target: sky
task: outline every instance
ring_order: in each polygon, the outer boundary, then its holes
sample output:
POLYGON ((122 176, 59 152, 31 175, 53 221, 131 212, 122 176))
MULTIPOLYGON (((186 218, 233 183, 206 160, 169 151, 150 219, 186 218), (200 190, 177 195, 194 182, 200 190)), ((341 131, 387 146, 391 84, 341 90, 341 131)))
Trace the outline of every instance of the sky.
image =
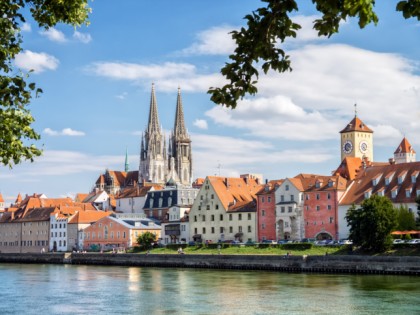
POLYGON ((32 127, 42 136, 36 144, 44 153, 32 163, 26 162, 12 167, 0 167, 0 191, 7 204, 14 201, 18 193, 24 194, 43 193, 52 199, 91 191, 97 178, 107 169, 123 171, 126 149, 129 156, 130 171, 139 168, 140 137, 147 124, 152 82, 155 86, 160 123, 168 137, 174 125, 177 88, 181 89, 186 124, 192 140, 194 178, 210 175, 233 176, 250 173, 262 174, 268 180, 292 177, 300 173, 330 175, 340 163, 340 131, 354 118, 357 103, 357 115, 374 133, 374 161, 388 161, 405 135, 416 151, 420 152, 420 23, 414 19, 406 20, 395 10, 395 1, 377 1, 376 10, 380 22, 360 30, 356 20, 350 19, 342 24, 339 33, 329 38, 318 38, 312 27, 312 21, 319 16, 311 1, 297 1, 301 8, 292 18, 303 27, 295 39, 288 40, 281 45, 291 57, 293 71, 281 74, 271 72, 260 75, 257 95, 244 98, 234 110, 213 104, 207 92, 209 87, 221 87, 225 82, 219 71, 235 48, 229 32, 245 25, 244 16, 264 4, 253 0, 195 0, 121 1, 102 0, 91 2, 90 25, 77 28, 61 24, 45 32, 29 17, 22 27, 23 49, 14 62, 22 71, 35 70, 30 77, 45 93, 33 100, 29 108, 36 120, 32 127))

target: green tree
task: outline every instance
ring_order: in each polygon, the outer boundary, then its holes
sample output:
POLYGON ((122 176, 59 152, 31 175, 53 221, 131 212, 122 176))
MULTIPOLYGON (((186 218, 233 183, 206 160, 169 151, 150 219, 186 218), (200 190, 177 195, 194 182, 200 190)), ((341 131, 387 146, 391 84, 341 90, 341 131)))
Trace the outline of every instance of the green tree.
POLYGON ((152 244, 156 242, 156 235, 150 232, 146 232, 137 237, 137 242, 142 249, 150 249, 152 248, 152 244))
POLYGON ((401 231, 414 230, 416 227, 416 221, 413 213, 405 206, 401 205, 397 210, 398 217, 397 218, 398 222, 398 226, 397 229, 401 231))
POLYGON ((353 242, 354 245, 359 246, 365 250, 377 252, 382 252, 390 247, 392 243, 392 238, 390 234, 397 226, 397 212, 390 200, 386 197, 382 196, 372 195, 369 199, 365 199, 359 208, 354 205, 348 210, 345 218, 350 229, 350 233, 349 237, 353 242))
POLYGON ((415 200, 417 204, 417 214, 416 223, 418 228, 420 229, 420 196, 417 196, 415 200))
POLYGON ((40 140, 40 135, 30 126, 34 121, 28 107, 34 92, 36 97, 43 91, 32 82, 28 83, 29 73, 24 73, 14 65, 13 60, 22 50, 22 43, 21 26, 26 20, 25 15, 31 15, 41 28, 47 29, 54 26, 58 23, 64 23, 76 26, 83 24, 88 24, 87 20, 90 10, 87 5, 87 0, 59 0, 55 1, 45 0, 1 0, 0 5, 0 125, 0 164, 12 166, 26 160, 33 161, 34 157, 39 156, 41 152, 31 141, 40 140))
MULTIPOLYGON (((221 69, 222 74, 229 82, 220 88, 211 87, 208 92, 211 96, 211 100, 217 104, 225 105, 232 108, 236 107, 238 100, 243 98, 246 94, 255 95, 258 91, 256 86, 261 69, 265 74, 270 70, 281 72, 292 71, 290 58, 280 46, 288 38, 294 38, 301 26, 293 21, 291 15, 299 10, 297 0, 261 0, 268 4, 245 16, 247 26, 231 33, 236 44, 236 48, 233 54, 228 57, 232 60, 221 69)), ((338 1, 324 0, 311 0, 322 16, 313 22, 313 28, 318 32, 318 36, 324 36, 329 37, 339 32, 340 23, 354 17, 358 20, 359 27, 363 28, 370 23, 378 24, 378 17, 374 11, 375 0, 342 0, 338 1)), ((396 10, 400 12, 405 19, 412 18, 420 19, 420 0, 407 0, 396 2, 396 10)))

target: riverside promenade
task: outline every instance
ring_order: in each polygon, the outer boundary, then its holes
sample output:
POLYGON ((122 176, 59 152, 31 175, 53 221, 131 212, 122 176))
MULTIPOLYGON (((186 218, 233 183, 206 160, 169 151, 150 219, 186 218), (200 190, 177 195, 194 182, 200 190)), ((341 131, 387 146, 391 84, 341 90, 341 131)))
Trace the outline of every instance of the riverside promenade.
POLYGON ((27 253, 23 254, 5 253, 0 253, 0 263, 70 264, 77 265, 99 265, 153 267, 168 268, 196 268, 242 270, 266 270, 284 272, 309 273, 322 273, 379 274, 412 275, 420 276, 420 256, 371 256, 353 255, 301 256, 259 255, 208 255, 148 254, 72 253, 27 253))

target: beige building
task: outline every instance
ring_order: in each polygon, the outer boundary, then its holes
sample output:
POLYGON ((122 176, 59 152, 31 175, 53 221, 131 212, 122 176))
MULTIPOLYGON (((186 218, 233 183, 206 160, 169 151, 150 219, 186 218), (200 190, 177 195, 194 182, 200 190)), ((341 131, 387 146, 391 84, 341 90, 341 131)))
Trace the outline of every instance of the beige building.
POLYGON ((208 176, 204 181, 200 190, 193 204, 189 214, 190 230, 190 234, 193 241, 204 242, 209 241, 214 242, 232 240, 236 240, 242 242, 257 240, 257 230, 256 213, 257 209, 256 200, 256 194, 262 187, 257 179, 247 176, 236 178, 208 176))

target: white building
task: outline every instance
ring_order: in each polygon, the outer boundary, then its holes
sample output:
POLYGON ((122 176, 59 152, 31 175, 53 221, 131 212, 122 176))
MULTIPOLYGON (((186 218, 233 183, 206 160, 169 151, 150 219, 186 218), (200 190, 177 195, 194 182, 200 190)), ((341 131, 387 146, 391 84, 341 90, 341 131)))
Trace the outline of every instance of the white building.
POLYGON ((157 185, 153 185, 149 186, 145 186, 141 187, 137 186, 132 188, 127 188, 115 198, 116 200, 116 211, 126 213, 133 213, 144 214, 143 208, 145 204, 147 197, 147 193, 153 191, 162 189, 162 187, 157 185))
POLYGON ((166 244, 181 243, 186 243, 190 242, 189 217, 188 215, 191 207, 189 206, 180 206, 176 205, 169 208, 166 220, 163 221, 161 225, 162 228, 161 233, 161 242, 166 245, 166 244))

